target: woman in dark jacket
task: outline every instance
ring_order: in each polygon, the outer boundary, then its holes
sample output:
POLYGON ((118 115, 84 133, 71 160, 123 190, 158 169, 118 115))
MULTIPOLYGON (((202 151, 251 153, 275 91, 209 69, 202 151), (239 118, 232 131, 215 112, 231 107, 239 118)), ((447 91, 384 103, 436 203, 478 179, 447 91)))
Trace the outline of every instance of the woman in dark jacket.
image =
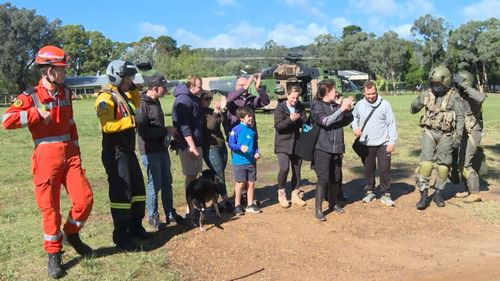
POLYGON ((209 92, 204 91, 201 95, 201 105, 204 116, 203 137, 204 141, 203 148, 203 157, 206 164, 215 174, 215 179, 217 186, 217 191, 224 201, 222 206, 230 213, 233 209, 231 204, 228 200, 225 178, 225 170, 228 158, 228 154, 223 134, 221 129, 221 125, 223 121, 223 115, 221 111, 225 106, 218 102, 214 102, 213 109, 209 107, 214 96, 209 92))
POLYGON ((292 168, 292 183, 291 202, 300 206, 304 206, 307 204, 301 198, 299 194, 300 180, 300 172, 302 160, 295 154, 298 139, 300 134, 300 129, 307 118, 305 109, 298 99, 301 93, 301 87, 294 86, 288 91, 286 99, 278 104, 274 114, 275 142, 274 151, 278 160, 279 172, 277 177, 278 187, 278 198, 280 205, 284 208, 289 208, 289 203, 286 196, 285 186, 290 165, 292 168))
POLYGON ((322 202, 326 190, 328 194, 329 209, 341 213, 345 211, 337 204, 337 198, 342 176, 342 158, 345 151, 343 127, 349 125, 353 119, 353 115, 349 110, 352 104, 352 97, 345 99, 336 93, 336 86, 334 81, 326 80, 320 83, 319 89, 314 101, 311 103, 311 116, 315 125, 319 125, 320 130, 315 147, 314 153, 314 157, 312 165, 317 175, 317 185, 315 195, 315 215, 318 220, 323 221, 327 221, 322 211, 322 202))

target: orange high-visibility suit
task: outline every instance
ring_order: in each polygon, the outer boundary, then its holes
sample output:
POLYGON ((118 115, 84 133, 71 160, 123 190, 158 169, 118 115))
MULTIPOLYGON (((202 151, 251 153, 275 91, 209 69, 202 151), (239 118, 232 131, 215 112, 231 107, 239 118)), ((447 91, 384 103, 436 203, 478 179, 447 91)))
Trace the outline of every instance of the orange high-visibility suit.
POLYGON ((91 212, 93 201, 93 194, 89 183, 84 174, 81 164, 77 130, 73 117, 71 91, 63 86, 59 86, 55 95, 51 96, 42 85, 41 80, 38 85, 25 91, 18 96, 14 102, 4 114, 2 120, 3 127, 7 129, 14 129, 28 127, 32 135, 35 146, 32 158, 32 170, 36 201, 42 213, 42 217, 44 237, 43 245, 46 252, 50 254, 59 252, 62 248, 62 233, 60 229, 61 222, 60 205, 60 186, 64 185, 72 204, 69 214, 63 228, 64 234, 74 234, 79 232, 91 212), (39 111, 49 111, 51 116, 47 124, 41 116, 39 111))

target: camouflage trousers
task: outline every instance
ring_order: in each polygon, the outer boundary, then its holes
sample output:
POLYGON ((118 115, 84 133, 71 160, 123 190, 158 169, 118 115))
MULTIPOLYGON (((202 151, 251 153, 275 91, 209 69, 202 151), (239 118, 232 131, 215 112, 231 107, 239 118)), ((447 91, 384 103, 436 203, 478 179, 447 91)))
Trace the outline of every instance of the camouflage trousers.
POLYGON ((449 167, 452 162, 452 157, 453 133, 443 133, 441 130, 425 129, 423 131, 421 142, 422 148, 420 156, 420 161, 426 161, 433 162, 439 165, 444 165, 449 167))

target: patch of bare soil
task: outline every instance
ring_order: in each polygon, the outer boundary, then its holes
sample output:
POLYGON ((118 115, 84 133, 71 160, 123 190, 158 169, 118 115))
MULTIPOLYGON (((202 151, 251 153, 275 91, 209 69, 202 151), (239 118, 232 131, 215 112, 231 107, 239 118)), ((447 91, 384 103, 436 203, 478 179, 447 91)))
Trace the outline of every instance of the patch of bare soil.
MULTIPOLYGON (((394 208, 384 207, 379 199, 364 205, 360 200, 363 196, 361 180, 353 180, 343 186, 349 201, 345 206, 346 214, 328 213, 326 222, 318 222, 313 216, 314 200, 314 183, 308 182, 302 187, 306 192, 307 206, 284 209, 277 204, 276 187, 273 182, 258 182, 257 196, 262 202, 263 214, 249 214, 239 217, 224 212, 222 218, 208 217, 206 223, 208 230, 202 234, 196 227, 174 237, 164 246, 171 258, 171 265, 181 270, 183 280, 425 280, 431 281, 444 280, 500 280, 500 225, 488 223, 467 213, 457 199, 449 199, 445 208, 437 208, 434 203, 424 211, 416 211, 415 204, 420 197, 413 187, 413 180, 397 178, 393 185, 392 195, 396 203, 394 208)), ((484 200, 500 201, 499 194, 484 192, 484 200)), ((261 166, 258 171, 263 175, 277 169, 261 166)), ((328 206, 324 201, 324 209, 328 206)))

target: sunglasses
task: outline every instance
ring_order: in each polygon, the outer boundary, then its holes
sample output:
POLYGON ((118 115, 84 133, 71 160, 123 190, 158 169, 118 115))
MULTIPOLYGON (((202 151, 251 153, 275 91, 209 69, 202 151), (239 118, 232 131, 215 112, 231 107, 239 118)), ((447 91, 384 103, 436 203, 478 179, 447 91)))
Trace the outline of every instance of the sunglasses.
POLYGON ((203 101, 212 101, 213 98, 211 97, 207 97, 203 98, 203 101))

